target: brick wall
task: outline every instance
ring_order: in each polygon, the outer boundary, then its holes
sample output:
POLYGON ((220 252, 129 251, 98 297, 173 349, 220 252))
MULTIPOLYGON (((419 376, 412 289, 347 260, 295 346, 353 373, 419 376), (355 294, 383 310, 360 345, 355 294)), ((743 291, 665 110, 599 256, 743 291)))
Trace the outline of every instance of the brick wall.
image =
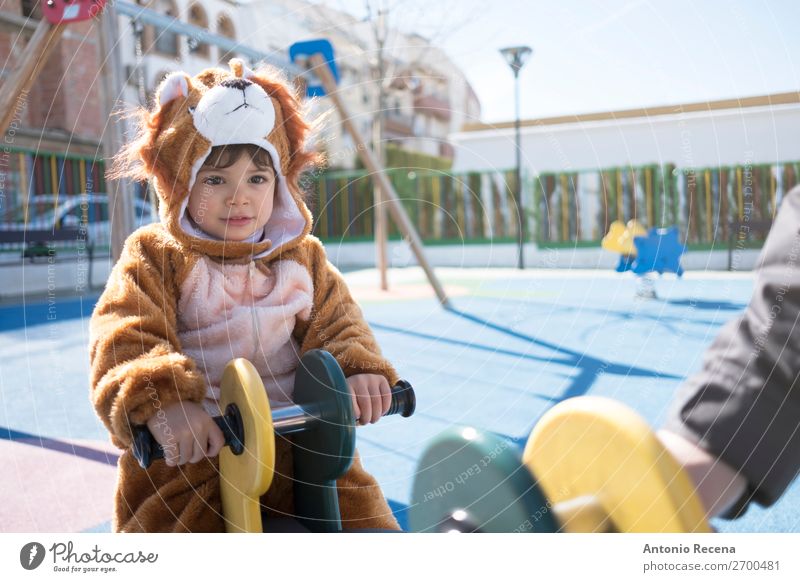
MULTIPOLYGON (((69 24, 30 90, 26 100, 26 110, 23 116, 23 126, 32 129, 51 129, 62 130, 81 138, 100 141, 106 123, 102 101, 99 52, 98 20, 69 24)), ((0 59, 6 64, 2 79, 5 83, 22 56, 27 40, 22 40, 17 32, 0 31, 0 59)), ((0 11, 22 16, 21 0, 7 0, 0 11)))

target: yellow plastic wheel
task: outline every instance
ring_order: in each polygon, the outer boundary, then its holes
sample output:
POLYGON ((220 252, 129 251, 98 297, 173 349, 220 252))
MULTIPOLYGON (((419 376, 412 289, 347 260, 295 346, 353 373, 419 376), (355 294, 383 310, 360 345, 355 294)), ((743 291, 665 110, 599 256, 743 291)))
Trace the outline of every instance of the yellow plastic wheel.
MULTIPOLYGON (((559 403, 546 413, 534 427, 524 450, 523 461, 532 472, 552 504, 590 497, 610 520, 613 529, 618 532, 691 532, 706 533, 711 532, 702 503, 696 495, 694 484, 678 463, 667 451, 647 424, 636 412, 616 400, 597 397, 578 397, 559 403)), ((563 523, 563 531, 582 531, 575 524, 563 523)))
POLYGON ((241 414, 244 433, 244 452, 237 456, 225 446, 220 454, 220 475, 222 507, 226 523, 226 530, 230 533, 245 532, 262 533, 262 525, 259 499, 268 489, 273 478, 275 461, 275 447, 271 411, 267 395, 260 376, 251 362, 241 357, 228 362, 222 377, 220 403, 222 410, 232 403, 237 405, 241 414))

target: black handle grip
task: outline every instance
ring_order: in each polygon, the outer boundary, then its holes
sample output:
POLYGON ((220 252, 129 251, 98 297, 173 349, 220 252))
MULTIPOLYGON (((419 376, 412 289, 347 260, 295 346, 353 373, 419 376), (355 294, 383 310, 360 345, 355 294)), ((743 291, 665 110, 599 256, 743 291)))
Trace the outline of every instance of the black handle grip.
POLYGON ((409 417, 414 413, 416 406, 416 402, 415 393, 410 383, 402 379, 391 389, 392 398, 391 405, 385 416, 399 414, 403 417, 409 417))
MULTIPOLYGON (((213 417, 214 422, 219 426, 225 438, 225 446, 229 446, 234 454, 241 454, 244 450, 244 430, 240 411, 235 404, 229 404, 224 415, 213 417)), ((133 427, 132 454, 143 469, 147 469, 153 460, 164 459, 164 449, 155 439, 146 425, 133 427)), ((392 399, 390 407, 386 415, 399 414, 403 417, 409 417, 414 413, 416 405, 415 393, 411 384, 404 380, 400 380, 396 386, 391 389, 392 399)))
MULTIPOLYGON (((236 404, 231 403, 227 407, 224 415, 212 418, 222 432, 225 439, 225 446, 229 446, 233 454, 240 455, 244 450, 244 431, 241 414, 236 404)), ((155 439, 146 425, 141 425, 133 428, 133 435, 132 454, 142 468, 147 469, 154 459, 164 459, 164 448, 155 439)))

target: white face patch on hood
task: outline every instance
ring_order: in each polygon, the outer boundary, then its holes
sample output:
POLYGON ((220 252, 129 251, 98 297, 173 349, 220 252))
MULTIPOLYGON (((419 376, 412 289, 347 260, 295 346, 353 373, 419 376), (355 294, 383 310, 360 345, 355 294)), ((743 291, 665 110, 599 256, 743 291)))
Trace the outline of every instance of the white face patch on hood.
MULTIPOLYGON (((276 115, 272 101, 260 85, 240 76, 223 81, 207 92, 191 112, 194 126, 211 144, 211 148, 196 160, 192 166, 188 189, 190 193, 196 179, 197 174, 213 148, 220 145, 251 144, 264 148, 271 157, 276 177, 275 199, 272 214, 264 228, 263 238, 272 240, 271 248, 252 258, 265 257, 286 243, 302 235, 306 226, 306 220, 288 189, 286 180, 281 171, 281 161, 276 148, 266 139, 275 126, 276 115)), ((211 240, 215 238, 195 228, 189 221, 186 210, 190 199, 188 193, 181 206, 180 225, 188 235, 211 240)), ((256 233, 255 240, 261 239, 260 233, 256 233)))
POLYGON ((255 141, 265 139, 274 128, 276 115, 270 98, 258 84, 243 78, 232 78, 224 81, 207 92, 198 103, 192 114, 194 124, 198 131, 215 146, 237 143, 251 143, 255 141))

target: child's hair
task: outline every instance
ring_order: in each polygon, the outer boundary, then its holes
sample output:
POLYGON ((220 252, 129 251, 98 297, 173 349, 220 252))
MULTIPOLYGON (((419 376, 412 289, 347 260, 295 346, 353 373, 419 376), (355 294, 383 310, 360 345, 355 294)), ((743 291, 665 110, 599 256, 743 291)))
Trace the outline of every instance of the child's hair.
POLYGON ((235 163, 239 158, 243 156, 252 161, 253 164, 261 170, 265 170, 274 169, 274 165, 270 155, 265 149, 253 144, 232 144, 212 147, 211 151, 200 169, 209 168, 224 169, 229 167, 235 163))

